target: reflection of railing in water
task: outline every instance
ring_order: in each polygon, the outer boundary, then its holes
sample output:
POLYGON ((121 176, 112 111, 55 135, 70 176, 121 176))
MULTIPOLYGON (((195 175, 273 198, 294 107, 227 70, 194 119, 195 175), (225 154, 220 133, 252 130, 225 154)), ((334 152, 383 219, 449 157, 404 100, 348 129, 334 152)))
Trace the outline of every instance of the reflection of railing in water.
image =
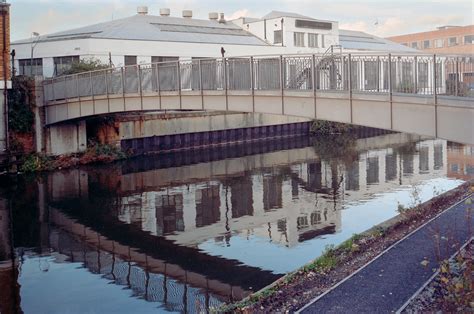
MULTIPOLYGON (((126 286, 133 291, 133 297, 138 297, 150 302, 160 302, 167 311, 191 313, 199 313, 208 311, 211 307, 216 307, 223 302, 231 301, 233 291, 231 286, 227 296, 215 295, 208 286, 196 287, 189 282, 187 274, 177 280, 167 274, 167 265, 165 264, 163 273, 157 273, 149 270, 153 267, 153 259, 136 263, 131 258, 118 253, 104 251, 100 246, 100 240, 94 241, 90 233, 82 237, 60 229, 56 230, 53 229, 50 234, 51 246, 60 253, 69 257, 72 263, 82 263, 92 273, 101 275, 105 278, 112 281, 116 284, 126 286)), ((172 264, 169 271, 173 272, 172 264)))
POLYGON ((221 258, 208 255, 194 248, 179 246, 164 238, 153 236, 133 224, 127 225, 117 221, 115 217, 103 216, 84 204, 72 204, 62 206, 65 210, 60 211, 50 206, 50 218, 53 223, 72 233, 82 236, 85 231, 89 235, 85 238, 96 246, 100 246, 102 250, 119 254, 123 256, 133 255, 133 261, 144 267, 147 261, 146 267, 155 273, 164 273, 166 265, 168 275, 180 280, 186 276, 189 283, 198 287, 207 287, 216 294, 226 296, 232 295, 237 299, 245 296, 249 287, 257 289, 277 279, 280 276, 254 267, 242 265, 238 261, 221 258), (87 219, 88 214, 93 215, 94 219, 87 219), (232 273, 238 273, 240 276, 228 276, 232 273))

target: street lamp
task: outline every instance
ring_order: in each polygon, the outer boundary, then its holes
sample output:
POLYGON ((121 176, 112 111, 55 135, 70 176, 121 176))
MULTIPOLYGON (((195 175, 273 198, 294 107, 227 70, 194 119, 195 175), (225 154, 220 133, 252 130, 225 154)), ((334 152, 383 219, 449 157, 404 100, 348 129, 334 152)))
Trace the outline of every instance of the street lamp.
POLYGON ((40 34, 36 32, 32 32, 31 37, 31 48, 30 65, 30 76, 33 76, 33 59, 34 49, 38 43, 40 38, 39 35, 40 34), (35 39, 35 40, 33 39, 34 37, 35 39))

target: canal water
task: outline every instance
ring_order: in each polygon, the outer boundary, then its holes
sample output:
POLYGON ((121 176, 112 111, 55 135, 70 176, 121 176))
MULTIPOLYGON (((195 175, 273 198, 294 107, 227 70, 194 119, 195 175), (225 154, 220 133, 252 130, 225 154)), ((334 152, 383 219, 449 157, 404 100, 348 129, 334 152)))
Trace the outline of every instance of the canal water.
POLYGON ((398 205, 409 206, 455 187, 474 176, 474 148, 405 134, 383 134, 374 136, 314 138, 290 138, 138 158, 115 164, 54 172, 38 176, 3 177, 0 181, 0 312, 51 313, 102 313, 205 312, 217 307, 222 303, 241 299, 319 256, 328 245, 337 245, 356 233, 362 232, 396 215, 398 205))

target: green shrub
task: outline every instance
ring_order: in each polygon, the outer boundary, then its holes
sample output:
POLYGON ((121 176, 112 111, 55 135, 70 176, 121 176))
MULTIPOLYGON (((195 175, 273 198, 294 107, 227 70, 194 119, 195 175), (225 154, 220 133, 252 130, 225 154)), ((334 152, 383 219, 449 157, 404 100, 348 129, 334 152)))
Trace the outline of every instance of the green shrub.
POLYGON ((41 171, 50 170, 52 166, 52 160, 48 157, 44 155, 34 154, 28 154, 30 155, 26 155, 23 159, 23 162, 20 168, 20 171, 25 172, 36 172, 41 171))

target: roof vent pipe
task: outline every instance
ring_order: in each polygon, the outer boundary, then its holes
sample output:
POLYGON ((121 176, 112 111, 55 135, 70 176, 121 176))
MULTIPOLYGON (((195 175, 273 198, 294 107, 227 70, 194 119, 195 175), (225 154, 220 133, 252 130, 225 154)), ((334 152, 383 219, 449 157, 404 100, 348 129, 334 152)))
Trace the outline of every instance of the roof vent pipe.
POLYGON ((192 10, 183 10, 182 13, 182 17, 185 18, 192 18, 192 10))
POLYGON ((170 9, 168 8, 160 8, 160 16, 170 16, 170 9))
POLYGON ((142 15, 147 15, 148 13, 148 7, 146 6, 138 6, 137 9, 137 14, 142 15))
POLYGON ((209 15, 209 20, 212 20, 217 21, 219 17, 219 14, 216 12, 210 12, 209 15))
POLYGON ((219 23, 225 23, 226 21, 224 17, 224 13, 220 13, 219 23))

